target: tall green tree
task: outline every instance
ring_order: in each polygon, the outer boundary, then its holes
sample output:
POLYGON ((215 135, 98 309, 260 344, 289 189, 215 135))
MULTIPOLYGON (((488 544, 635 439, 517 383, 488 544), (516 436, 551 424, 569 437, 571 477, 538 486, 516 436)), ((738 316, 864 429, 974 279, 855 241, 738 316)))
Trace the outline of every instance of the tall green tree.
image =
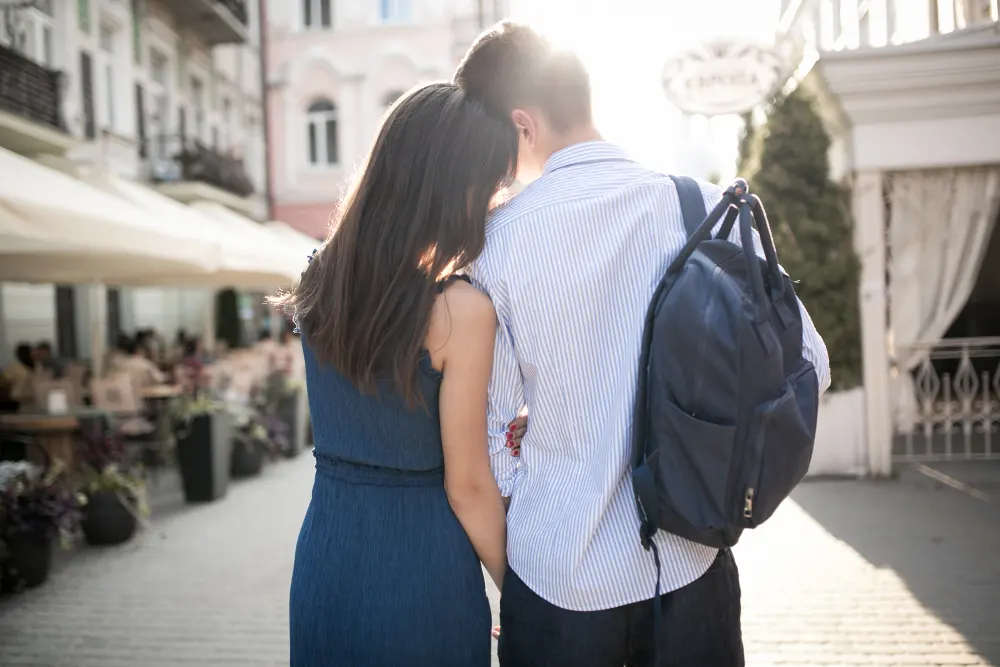
POLYGON ((745 173, 752 191, 761 198, 774 234, 780 261, 795 283, 796 292, 807 308, 830 353, 834 388, 850 388, 861 383, 860 314, 858 297, 860 264, 853 247, 853 223, 851 218, 849 193, 830 179, 828 157, 830 139, 810 97, 800 88, 775 100, 758 144, 759 154, 754 154, 752 128, 741 139, 741 150, 746 143, 747 156, 740 168, 752 165, 754 173, 745 173))

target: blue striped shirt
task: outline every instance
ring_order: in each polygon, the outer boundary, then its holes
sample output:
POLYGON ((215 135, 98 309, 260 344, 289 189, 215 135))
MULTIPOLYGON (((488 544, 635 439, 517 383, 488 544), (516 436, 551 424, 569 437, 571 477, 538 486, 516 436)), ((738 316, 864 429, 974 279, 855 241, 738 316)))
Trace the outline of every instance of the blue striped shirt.
MULTIPOLYGON (((583 611, 607 609, 654 597, 656 573, 653 558, 640 544, 638 519, 630 478, 630 432, 644 317, 654 289, 687 238, 673 181, 630 160, 620 148, 605 142, 587 142, 564 148, 549 159, 541 177, 496 211, 488 222, 486 248, 468 272, 476 285, 491 297, 499 319, 489 405, 490 455, 501 493, 512 498, 508 516, 508 557, 511 568, 537 595, 561 608, 583 611), (526 405, 530 421, 518 461, 505 448, 505 427, 526 405)), ((655 539, 663 562, 662 591, 676 590, 700 577, 713 561, 717 550, 660 531, 655 539)), ((818 370, 821 389, 830 384, 826 348, 803 308, 806 354, 818 370)), ((719 187, 701 184, 709 210, 722 198, 719 187)))

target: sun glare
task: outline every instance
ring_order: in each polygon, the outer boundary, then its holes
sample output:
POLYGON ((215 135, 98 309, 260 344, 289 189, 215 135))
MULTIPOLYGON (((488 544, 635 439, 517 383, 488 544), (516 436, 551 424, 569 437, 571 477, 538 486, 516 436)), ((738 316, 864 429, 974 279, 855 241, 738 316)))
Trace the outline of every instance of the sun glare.
POLYGON ((735 36, 773 42, 778 8, 777 0, 514 0, 513 18, 533 25, 555 42, 580 54, 592 76, 595 121, 606 138, 623 146, 637 159, 651 167, 666 170, 694 170, 718 163, 728 164, 734 161, 737 122, 732 118, 721 117, 704 124, 708 132, 694 136, 687 130, 691 124, 664 96, 659 79, 667 57, 710 38, 735 36))

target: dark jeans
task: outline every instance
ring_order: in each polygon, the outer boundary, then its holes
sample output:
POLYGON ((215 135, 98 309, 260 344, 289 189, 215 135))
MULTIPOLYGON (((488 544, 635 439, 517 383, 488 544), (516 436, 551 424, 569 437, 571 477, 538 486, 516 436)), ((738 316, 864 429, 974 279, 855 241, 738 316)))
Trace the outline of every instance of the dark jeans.
POLYGON ((501 667, 739 667, 745 665, 740 622, 740 590, 738 570, 731 551, 723 550, 704 575, 689 585, 660 597, 612 609, 590 612, 569 611, 548 603, 533 592, 509 568, 504 579, 500 614, 501 632, 498 650, 501 667), (659 603, 662 613, 658 633, 654 627, 655 603, 659 603))

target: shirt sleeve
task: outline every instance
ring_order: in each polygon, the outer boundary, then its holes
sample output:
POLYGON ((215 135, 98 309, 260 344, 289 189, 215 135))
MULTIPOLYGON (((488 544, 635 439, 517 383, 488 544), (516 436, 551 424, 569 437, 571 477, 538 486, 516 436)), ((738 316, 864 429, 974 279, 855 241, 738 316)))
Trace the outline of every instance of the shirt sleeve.
MULTIPOLYGON (((828 353, 825 343, 815 326, 807 310, 801 300, 796 296, 801 316, 803 328, 803 356, 813 364, 816 370, 818 381, 819 391, 821 395, 830 387, 832 378, 828 353)), ((705 196, 707 209, 711 210, 721 199, 722 194, 720 190, 703 191, 705 196)), ((756 253, 761 259, 765 257, 763 246, 759 235, 754 228, 753 233, 753 245, 756 253)), ((738 222, 729 237, 732 242, 739 244, 741 240, 738 222)), ((712 232, 717 232, 722 222, 712 232)), ((782 273, 787 274, 781 266, 782 273)))
MULTIPOLYGON (((505 309, 503 304, 494 299, 494 306, 497 310, 498 320, 492 373, 489 385, 489 395, 487 417, 488 443, 491 466, 502 496, 511 497, 520 468, 518 459, 512 455, 506 445, 506 437, 508 426, 518 415, 525 404, 523 382, 514 349, 514 345, 509 326, 503 315, 505 309)), ((474 265, 468 272, 473 284, 479 289, 494 298, 490 292, 488 281, 481 270, 474 265)))

